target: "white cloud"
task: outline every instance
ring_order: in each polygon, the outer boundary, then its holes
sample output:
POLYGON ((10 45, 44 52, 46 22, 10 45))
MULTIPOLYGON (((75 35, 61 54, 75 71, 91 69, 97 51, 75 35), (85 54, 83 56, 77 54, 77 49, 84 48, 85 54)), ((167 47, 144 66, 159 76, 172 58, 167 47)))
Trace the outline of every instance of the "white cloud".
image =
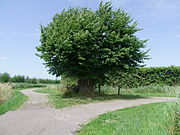
POLYGON ((75 5, 80 5, 85 1, 83 0, 68 0, 69 3, 75 5))
POLYGON ((4 34, 4 31, 0 31, 0 34, 4 34))
POLYGON ((175 37, 180 38, 180 34, 176 34, 178 35, 175 35, 175 37))
MULTIPOLYGON (((112 0, 112 3, 114 7, 121 7, 125 9, 131 13, 136 14, 136 16, 152 18, 155 20, 170 20, 175 18, 180 17, 180 14, 178 14, 180 11, 180 0, 145 0, 112 0)), ((102 0, 105 1, 109 1, 107 0, 102 0)))
POLYGON ((40 36, 40 33, 25 33, 15 32, 11 32, 12 35, 17 36, 31 37, 35 37, 40 36))
POLYGON ((0 60, 6 60, 8 58, 5 56, 0 56, 0 60))
POLYGON ((155 17, 159 17, 164 16, 162 17, 166 16, 167 19, 177 17, 175 16, 179 16, 178 11, 180 11, 180 6, 179 8, 180 2, 179 0, 172 0, 174 1, 168 0, 148 0, 148 1, 146 0, 145 5, 144 3, 144 7, 149 9, 152 10, 151 14, 149 14, 155 17))
POLYGON ((22 33, 15 32, 11 32, 12 35, 17 36, 22 36, 22 33))
MULTIPOLYGON (((112 0, 111 1, 114 5, 120 6, 123 6, 128 4, 133 0, 112 0)), ((103 0, 105 2, 107 2, 111 0, 103 0)))
POLYGON ((23 36, 31 37, 35 37, 40 36, 40 33, 28 33, 30 34, 26 34, 23 36))
POLYGON ((180 26, 176 26, 178 27, 175 27, 175 29, 180 29, 180 26))
POLYGON ((18 32, 14 32, 16 31, 12 32, 2 31, 0 29, 0 35, 9 35, 16 36, 29 37, 39 37, 40 35, 40 31, 39 31, 32 33, 28 33, 18 32))

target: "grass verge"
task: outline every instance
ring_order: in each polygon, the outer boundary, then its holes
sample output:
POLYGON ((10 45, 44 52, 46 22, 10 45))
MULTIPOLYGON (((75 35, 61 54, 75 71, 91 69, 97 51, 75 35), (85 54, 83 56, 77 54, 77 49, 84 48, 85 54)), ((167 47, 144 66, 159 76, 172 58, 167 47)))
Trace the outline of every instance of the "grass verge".
POLYGON ((179 114, 180 110, 180 103, 178 102, 166 102, 162 103, 157 103, 151 104, 120 110, 115 111, 99 116, 97 119, 93 120, 84 126, 83 127, 78 133, 78 135, 104 135, 104 133, 107 135, 179 135, 180 133, 180 122, 179 124, 180 116, 179 114))
MULTIPOLYGON (((150 85, 146 86, 143 86, 135 88, 122 88, 120 91, 121 94, 128 94, 144 96, 149 96, 166 97, 180 97, 180 86, 176 86, 160 85, 150 85)), ((117 88, 116 88, 109 86, 103 86, 102 89, 103 92, 110 94, 117 94, 117 88)))
POLYGON ((51 94, 49 96, 50 101, 56 109, 57 108, 61 108, 74 105, 81 104, 85 104, 93 102, 97 102, 110 100, 119 99, 133 99, 144 98, 148 98, 148 96, 170 97, 176 97, 180 92, 180 87, 178 86, 164 86, 159 85, 155 86, 147 86, 129 89, 122 89, 121 94, 122 95, 117 95, 117 89, 110 86, 104 86, 103 85, 101 94, 96 94, 92 96, 86 96, 78 94, 68 93, 66 93, 66 89, 59 87, 58 88, 54 87, 45 88, 37 90, 35 91, 38 92, 43 93, 47 93, 51 94))
POLYGON ((21 89, 32 88, 45 87, 49 84, 39 84, 25 83, 12 83, 13 87, 16 89, 21 89))
POLYGON ((21 106, 28 98, 28 97, 23 94, 18 90, 14 90, 13 95, 11 98, 2 104, 0 104, 0 114, 2 114, 6 113, 6 112, 11 110, 15 110, 21 106))
POLYGON ((175 86, 159 85, 150 85, 148 86, 144 86, 136 88, 126 89, 125 88, 124 93, 138 94, 138 95, 140 94, 146 96, 156 96, 163 97, 161 96, 166 97, 179 97, 180 95, 180 86, 175 86))
POLYGON ((63 91, 62 91, 55 89, 37 89, 39 90, 35 90, 35 92, 43 93, 47 93, 51 95, 48 96, 51 103, 56 108, 61 108, 75 105, 82 104, 86 104, 94 102, 106 101, 110 100, 121 99, 129 99, 129 100, 133 99, 144 98, 144 97, 138 95, 126 94, 122 95, 118 95, 110 94, 112 95, 104 94, 89 96, 79 95, 81 94, 66 93, 63 91))

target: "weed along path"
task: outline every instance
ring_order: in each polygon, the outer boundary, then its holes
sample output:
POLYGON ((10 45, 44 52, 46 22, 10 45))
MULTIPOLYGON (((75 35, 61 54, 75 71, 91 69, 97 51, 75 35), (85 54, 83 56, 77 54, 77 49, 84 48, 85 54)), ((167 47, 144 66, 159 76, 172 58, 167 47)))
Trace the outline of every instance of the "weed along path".
POLYGON ((128 100, 115 100, 106 102, 92 103, 84 105, 77 105, 77 106, 60 109, 51 108, 48 102, 47 94, 42 94, 33 92, 34 89, 20 91, 29 97, 29 99, 19 110, 13 111, 8 112, 0 116, 0 135, 71 135, 75 133, 80 127, 80 125, 99 115, 107 112, 129 107, 136 106, 158 102, 170 101, 177 100, 177 98, 161 97, 156 97, 144 99, 128 100))

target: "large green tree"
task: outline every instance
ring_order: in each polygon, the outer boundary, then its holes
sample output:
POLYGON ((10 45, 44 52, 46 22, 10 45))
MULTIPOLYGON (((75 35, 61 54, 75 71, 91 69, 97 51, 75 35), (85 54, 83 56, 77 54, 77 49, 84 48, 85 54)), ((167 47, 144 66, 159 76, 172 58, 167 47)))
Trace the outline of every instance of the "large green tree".
POLYGON ((49 68, 49 72, 54 75, 58 76, 63 75, 69 77, 74 77, 78 78, 79 88, 80 92, 92 92, 97 81, 101 82, 106 74, 110 74, 118 71, 122 71, 124 72, 137 67, 147 58, 147 52, 142 50, 145 46, 146 40, 140 40, 135 34, 136 32, 142 30, 137 27, 137 22, 132 20, 128 13, 124 12, 121 8, 114 10, 113 9, 110 2, 103 3, 101 2, 98 9, 96 11, 86 8, 70 8, 59 13, 54 16, 52 22, 46 26, 41 26, 41 45, 37 49, 39 57, 45 61, 45 65, 49 68))

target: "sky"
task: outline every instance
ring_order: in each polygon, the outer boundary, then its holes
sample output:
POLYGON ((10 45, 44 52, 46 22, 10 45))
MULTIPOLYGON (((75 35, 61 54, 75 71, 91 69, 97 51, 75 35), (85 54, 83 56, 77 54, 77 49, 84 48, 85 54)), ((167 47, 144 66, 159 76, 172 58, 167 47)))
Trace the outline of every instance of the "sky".
MULTIPOLYGON (((40 29, 40 24, 46 25, 52 21, 52 17, 57 13, 60 13, 63 9, 67 9, 69 7, 87 7, 96 10, 101 0, 0 0, 0 73, 8 72, 11 76, 18 75, 25 75, 30 77, 45 78, 55 79, 55 77, 48 74, 47 69, 43 63, 44 61, 39 58, 40 57, 35 56, 36 50, 35 48, 40 45, 40 29)), ((149 53, 151 60, 145 61, 146 67, 169 66, 180 66, 180 0, 112 0, 113 9, 122 8, 131 15, 131 17, 139 23, 138 27, 144 29, 136 34, 140 39, 149 39, 147 43, 147 49, 150 49, 149 53)), ((102 0, 105 2, 106 0, 102 0)))

